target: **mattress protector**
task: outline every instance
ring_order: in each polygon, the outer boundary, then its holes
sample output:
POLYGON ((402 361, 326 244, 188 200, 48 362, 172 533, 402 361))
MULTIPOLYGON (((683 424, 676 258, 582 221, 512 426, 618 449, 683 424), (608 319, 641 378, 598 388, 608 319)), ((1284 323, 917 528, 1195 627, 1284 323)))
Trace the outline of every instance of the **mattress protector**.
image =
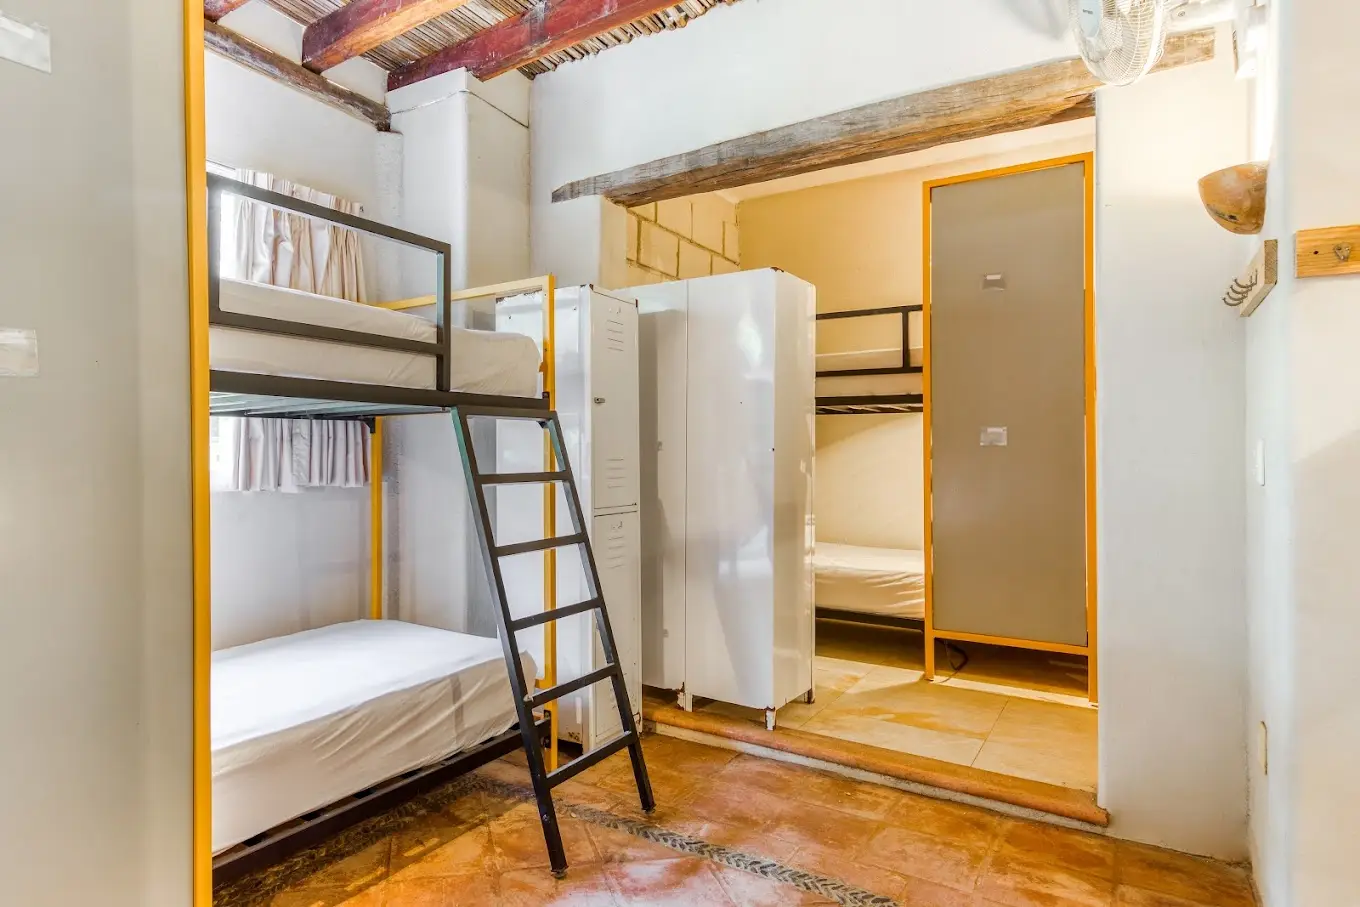
POLYGON ((818 540, 813 558, 816 583, 816 603, 819 608, 919 620, 924 617, 925 587, 924 552, 917 550, 876 548, 825 542, 818 540))
MULTIPOLYGON (((259 833, 404 772, 426 766, 508 730, 517 720, 500 641, 390 620, 364 620, 339 624, 214 652, 212 664, 211 726, 213 791, 213 849, 215 854, 259 833)), ((537 676, 532 658, 521 653, 527 678, 537 676)))
MULTIPOLYGON (((424 389, 436 388, 436 359, 431 355, 264 333, 214 325, 210 332, 210 360, 212 369, 424 389)), ((280 287, 227 279, 220 281, 220 307, 225 311, 432 343, 438 340, 438 326, 426 317, 280 287)), ((454 328, 450 328, 452 390, 478 394, 533 397, 539 394, 540 349, 533 339, 519 334, 454 328)))

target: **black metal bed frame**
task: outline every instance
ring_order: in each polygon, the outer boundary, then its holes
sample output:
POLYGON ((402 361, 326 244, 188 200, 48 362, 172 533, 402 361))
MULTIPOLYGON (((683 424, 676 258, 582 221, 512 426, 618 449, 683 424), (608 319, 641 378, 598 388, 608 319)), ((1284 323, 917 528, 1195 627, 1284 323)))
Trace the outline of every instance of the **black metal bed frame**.
MULTIPOLYGON (((901 364, 897 366, 860 369, 820 370, 815 374, 819 378, 885 376, 923 373, 923 366, 913 366, 910 361, 911 338, 910 313, 923 311, 923 307, 918 304, 823 313, 816 315, 817 321, 872 317, 895 314, 900 316, 902 346, 901 364)), ((816 400, 816 412, 820 415, 896 414, 923 412, 924 397, 920 394, 899 394, 897 395, 819 396, 816 400)))
MULTIPOLYGON (((216 370, 209 371, 214 414, 242 416, 263 415, 285 418, 356 418, 449 410, 460 405, 486 406, 505 405, 508 398, 452 391, 452 345, 451 248, 449 244, 219 175, 208 174, 208 218, 209 325, 347 345, 429 355, 435 359, 436 388, 431 390, 216 370), (230 194, 273 208, 332 223, 345 228, 433 253, 436 258, 436 342, 429 342, 227 311, 221 307, 221 224, 222 196, 230 194)), ((512 398, 516 407, 548 409, 547 398, 512 398)))
POLYGON ((815 610, 815 617, 819 620, 830 620, 863 625, 912 630, 924 630, 925 622, 923 618, 907 618, 837 610, 818 606, 815 610))
MULTIPOLYGON (((425 793, 429 792, 523 747, 521 728, 517 725, 509 730, 429 766, 404 773, 277 828, 260 834, 213 859, 213 887, 217 888, 278 864, 289 857, 320 844, 339 832, 382 814, 425 793)), ((546 739, 550 731, 551 720, 546 717, 534 721, 534 731, 540 739, 546 739)))
MULTIPOLYGON (((566 482, 571 491, 578 536, 568 539, 586 550, 596 588, 598 583, 558 425, 547 396, 526 398, 452 392, 450 245, 213 174, 208 181, 209 324, 291 337, 431 355, 438 371, 435 390, 214 370, 210 370, 211 413, 215 415, 366 420, 379 416, 452 411, 462 439, 467 432, 467 416, 499 413, 502 417, 535 419, 552 426, 560 472, 522 476, 479 476, 465 453, 464 466, 481 506, 482 545, 490 559, 518 550, 542 550, 564 541, 555 539, 492 550, 482 485, 514 481, 566 482), (220 306, 221 198, 225 193, 435 253, 437 261, 437 341, 432 343, 227 311, 220 306)), ((522 747, 527 752, 554 873, 564 873, 567 864, 551 798, 551 787, 577 774, 626 745, 630 750, 644 809, 655 808, 637 731, 633 723, 601 593, 596 592, 593 603, 611 653, 610 675, 627 733, 624 739, 547 774, 539 749, 551 734, 551 719, 533 714, 540 706, 600 678, 598 672, 536 694, 528 691, 513 642, 513 631, 584 611, 588 602, 517 621, 510 618, 502 587, 499 629, 504 642, 519 723, 510 730, 425 768, 407 772, 250 839, 213 860, 213 883, 216 888, 275 864, 340 832, 522 747)))

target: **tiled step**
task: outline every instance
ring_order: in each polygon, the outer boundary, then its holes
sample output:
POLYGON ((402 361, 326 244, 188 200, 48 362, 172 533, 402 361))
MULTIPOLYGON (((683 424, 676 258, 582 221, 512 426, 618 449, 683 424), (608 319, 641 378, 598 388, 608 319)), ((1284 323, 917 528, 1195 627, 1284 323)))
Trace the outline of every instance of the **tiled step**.
POLYGON ((1012 807, 1100 828, 1109 827, 1109 813, 1098 805, 1093 794, 1046 783, 1018 778, 961 765, 793 729, 769 731, 748 721, 700 711, 687 712, 673 705, 648 698, 644 704, 644 720, 655 724, 658 733, 699 739, 709 744, 747 750, 765 750, 772 758, 791 757, 791 761, 806 761, 841 767, 853 773, 868 775, 960 796, 975 801, 1012 807))

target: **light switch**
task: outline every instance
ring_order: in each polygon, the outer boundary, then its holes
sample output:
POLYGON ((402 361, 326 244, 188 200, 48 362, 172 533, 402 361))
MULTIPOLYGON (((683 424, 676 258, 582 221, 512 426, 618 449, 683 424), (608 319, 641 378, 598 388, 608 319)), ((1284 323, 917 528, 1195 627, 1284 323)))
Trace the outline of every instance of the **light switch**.
POLYGON ((1004 447, 1008 446, 1008 427, 985 427, 981 429, 980 438, 980 446, 987 447, 1004 447))

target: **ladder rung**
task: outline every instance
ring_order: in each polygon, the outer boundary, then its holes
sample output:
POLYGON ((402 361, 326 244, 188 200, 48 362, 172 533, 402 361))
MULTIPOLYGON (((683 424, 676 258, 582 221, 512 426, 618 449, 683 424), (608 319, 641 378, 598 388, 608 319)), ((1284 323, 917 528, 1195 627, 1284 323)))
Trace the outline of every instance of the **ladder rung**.
POLYGON ((477 476, 477 481, 484 485, 540 484, 569 481, 569 475, 563 471, 558 472, 485 474, 477 476))
POLYGON ((617 665, 610 663, 604 667, 575 679, 562 683, 531 696, 526 696, 526 700, 531 708, 536 708, 559 699, 590 685, 609 679, 617 669, 617 665))
POLYGON ((547 778, 550 787, 555 787, 594 766, 630 745, 635 739, 635 732, 627 731, 622 735, 584 754, 580 757, 550 773, 547 778))
POLYGON ((603 607, 602 599, 596 598, 563 607, 544 611, 527 617, 514 620, 511 624, 511 632, 517 632, 547 623, 590 611, 603 607))
POLYGON ((497 547, 495 551, 495 556, 501 558, 514 555, 547 550, 562 547, 585 544, 587 540, 586 534, 575 534, 567 536, 562 536, 525 542, 497 547))

